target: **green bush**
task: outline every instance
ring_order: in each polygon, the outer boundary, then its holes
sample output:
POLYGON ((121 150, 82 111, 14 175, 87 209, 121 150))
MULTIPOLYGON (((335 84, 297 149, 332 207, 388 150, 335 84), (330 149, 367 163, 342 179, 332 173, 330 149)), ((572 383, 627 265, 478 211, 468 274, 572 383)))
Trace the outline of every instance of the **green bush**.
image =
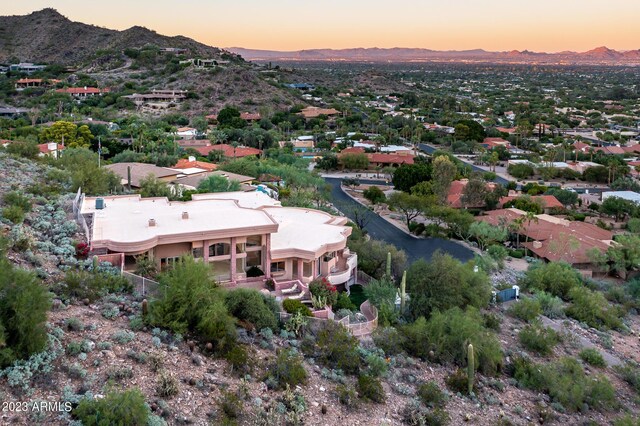
POLYGON ((3 242, 0 242, 0 368, 5 367, 20 359, 25 359, 38 352, 42 352, 47 347, 47 335, 46 328, 47 312, 51 306, 51 295, 39 281, 35 274, 14 267, 6 258, 2 250, 3 242))
POLYGON ((580 285, 582 281, 580 274, 568 264, 561 262, 552 262, 548 263, 538 262, 531 265, 521 281, 521 285, 527 289, 532 289, 544 291, 566 300, 569 296, 569 293, 571 289, 580 285))
POLYGON ((637 364, 633 363, 628 363, 623 366, 616 366, 615 369, 617 373, 621 376, 623 380, 629 384, 635 391, 636 393, 640 394, 640 369, 637 364))
POLYGON ((516 259, 520 259, 524 257, 525 254, 523 249, 513 249, 508 251, 509 256, 510 256, 516 259))
POLYGON ((22 211, 26 213, 32 211, 32 204, 30 199, 22 194, 15 191, 7 192, 3 197, 3 202, 9 206, 15 206, 19 207, 22 211))
POLYGON ((571 305, 565 310, 568 316, 585 323, 592 327, 599 329, 620 329, 622 325, 621 317, 625 315, 619 307, 611 306, 602 293, 590 290, 584 287, 576 287, 569 292, 569 296, 571 300, 571 305))
POLYGON ((132 291, 132 286, 128 280, 122 276, 104 272, 95 273, 79 270, 77 271, 69 271, 65 276, 64 282, 58 287, 57 292, 63 297, 69 299, 75 298, 78 299, 88 299, 92 302, 109 293, 128 292, 132 291))
POLYGON ((357 339, 342 325, 332 321, 327 321, 318 332, 315 341, 311 338, 306 338, 303 342, 302 349, 306 354, 315 358, 322 364, 335 369, 339 369, 348 374, 355 374, 360 370, 361 364, 358 348, 359 344, 357 339))
POLYGON ((336 388, 336 394, 337 392, 339 402, 343 405, 349 408, 353 408, 357 407, 358 403, 356 391, 350 386, 343 384, 339 384, 336 388))
POLYGON ((242 345, 235 345, 226 352, 224 356, 225 360, 229 363, 232 372, 238 375, 249 373, 251 370, 251 360, 247 351, 242 345))
POLYGON ((223 424, 231 425, 236 424, 237 420, 242 416, 244 408, 243 402, 236 392, 226 391, 222 393, 221 398, 217 402, 219 408, 223 415, 223 424))
POLYGON ((163 372, 160 376, 156 388, 156 392, 160 397, 165 398, 170 398, 178 394, 179 391, 178 382, 173 376, 166 372, 163 372))
POLYGON ((358 308, 351 300, 346 292, 341 292, 338 296, 336 304, 333 307, 335 311, 337 311, 341 309, 345 309, 349 310, 354 311, 358 310, 358 308))
POLYGON ((371 186, 363 191, 363 196, 373 204, 384 202, 387 199, 384 193, 379 187, 375 186, 371 186))
POLYGON ((474 266, 471 262, 463 264, 449 255, 436 252, 428 263, 421 259, 413 263, 407 272, 407 291, 411 296, 410 310, 414 318, 423 316, 427 319, 433 310, 443 311, 455 307, 464 308, 468 306, 473 306, 479 308, 486 306, 490 300, 491 292, 490 280, 483 271, 474 272, 474 266))
MULTIPOLYGON (((445 393, 441 390, 439 385, 434 381, 429 381, 419 385, 417 391, 417 395, 420 399, 424 405, 434 408, 439 407, 444 407, 447 402, 447 397, 445 393)), ((464 389, 463 392, 467 392, 467 389, 464 389)))
POLYGON ((81 399, 77 407, 72 411, 72 415, 75 419, 80 421, 85 426, 101 426, 112 425, 116 426, 135 425, 146 425, 150 415, 150 410, 145 402, 144 397, 141 391, 137 389, 130 389, 123 391, 113 391, 108 393, 104 398, 98 399, 81 399))
POLYGON ((498 332, 500 331, 502 322, 502 318, 498 315, 491 313, 483 313, 484 326, 488 329, 498 332))
POLYGON ((602 355, 597 349, 593 348, 588 348, 582 350, 579 355, 581 359, 590 365, 597 367, 606 367, 607 364, 602 355))
POLYGON ((538 323, 534 323, 526 326, 519 332, 519 339, 521 343, 526 349, 534 352, 540 355, 550 355, 554 347, 559 341, 559 335, 553 330, 543 326, 538 323))
POLYGON ((562 300, 558 297, 550 294, 543 291, 534 291, 534 297, 540 304, 541 309, 543 314, 548 317, 553 319, 556 318, 561 318, 565 317, 564 308, 562 300))
POLYGON ((618 404, 613 386, 605 376, 601 375, 593 377, 587 377, 577 360, 566 357, 551 363, 538 365, 524 358, 514 359, 513 372, 515 378, 522 386, 547 393, 553 401, 560 404, 565 409, 572 412, 593 408, 600 410, 613 410, 617 408, 618 404))
POLYGON ((465 312, 458 308, 454 308, 442 313, 436 311, 428 322, 421 317, 412 324, 401 327, 401 332, 406 338, 404 348, 409 354, 425 359, 433 352, 435 359, 442 363, 453 363, 459 366, 465 366, 467 362, 465 350, 469 343, 473 344, 476 351, 476 364, 478 369, 485 374, 495 374, 500 368, 502 364, 502 351, 495 333, 485 328, 482 316, 475 308, 468 308, 465 312))
POLYGON ((531 298, 524 298, 512 305, 508 312, 513 316, 526 322, 531 322, 537 319, 542 312, 541 308, 540 303, 537 299, 531 298))
POLYGON ((241 320, 251 324, 257 331, 266 328, 277 331, 278 327, 276 316, 265 299, 271 296, 266 296, 253 289, 240 288, 229 292, 225 295, 225 303, 230 314, 241 320))
POLYGON ((374 332, 372 336, 373 340, 377 347, 383 350, 386 355, 396 355, 403 352, 403 347, 405 343, 405 337, 395 327, 379 327, 374 332))
POLYGON ((83 331, 84 329, 84 325, 81 320, 75 317, 70 317, 72 318, 67 318, 65 321, 65 326, 67 330, 72 331, 83 331))
POLYGON ((195 333, 205 341, 213 344, 215 352, 224 354, 235 345, 236 337, 235 321, 228 311, 225 304, 224 292, 212 280, 210 276, 210 268, 202 262, 196 262, 192 257, 185 257, 175 264, 174 268, 159 275, 162 297, 152 302, 149 309, 149 321, 151 325, 168 328, 175 332, 183 335, 188 332, 195 333))
POLYGON ((275 361, 268 367, 267 374, 268 377, 267 384, 273 383, 275 389, 282 390, 288 386, 294 388, 298 385, 306 383, 307 379, 307 373, 302 362, 302 358, 289 350, 282 350, 278 355, 275 361))
POLYGON ((386 397, 383 389, 382 384, 378 378, 363 374, 359 376, 356 385, 356 389, 360 398, 369 401, 377 403, 383 403, 386 397))
MULTIPOLYGON (((452 392, 464 394, 468 393, 468 376, 466 372, 461 369, 457 369, 455 372, 449 375, 445 378, 445 382, 447 386, 452 392)), ((474 384, 474 391, 475 389, 475 382, 474 384)))
POLYGON ((294 314, 301 312, 305 316, 312 316, 312 312, 305 304, 298 300, 294 299, 285 299, 282 303, 283 308, 287 313, 294 314))
POLYGON ((11 222, 15 224, 19 224, 23 222, 25 218, 25 212, 18 206, 11 205, 3 208, 1 212, 3 217, 11 222))

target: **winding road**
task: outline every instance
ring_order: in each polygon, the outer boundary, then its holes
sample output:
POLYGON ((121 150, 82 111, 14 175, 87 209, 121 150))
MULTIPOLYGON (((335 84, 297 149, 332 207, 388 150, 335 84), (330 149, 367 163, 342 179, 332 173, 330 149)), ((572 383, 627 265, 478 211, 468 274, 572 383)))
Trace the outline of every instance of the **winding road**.
MULTIPOLYGON (((385 241, 394 245, 400 249, 405 251, 409 262, 421 259, 429 260, 435 251, 440 250, 462 261, 466 261, 473 258, 473 252, 464 246, 453 241, 439 238, 416 238, 407 234, 395 226, 371 211, 367 211, 368 219, 365 229, 372 238, 385 241)), ((325 177, 325 181, 332 186, 331 193, 334 204, 340 210, 352 219, 349 213, 349 209, 341 209, 341 206, 361 206, 342 190, 341 185, 342 178, 331 178, 325 177)), ((367 181, 360 179, 361 183, 384 183, 380 181, 367 181)))

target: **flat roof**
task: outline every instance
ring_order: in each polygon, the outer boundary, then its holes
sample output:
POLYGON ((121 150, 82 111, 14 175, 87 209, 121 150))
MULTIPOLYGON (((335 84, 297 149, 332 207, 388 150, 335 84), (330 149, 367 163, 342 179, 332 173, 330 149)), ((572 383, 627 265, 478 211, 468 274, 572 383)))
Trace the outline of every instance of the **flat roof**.
POLYGON ((616 197, 635 202, 640 202, 640 193, 632 191, 608 191, 602 193, 602 198, 603 200, 610 197, 616 197))
POLYGON ((194 241, 244 235, 271 234, 271 255, 273 259, 288 257, 302 257, 310 260, 327 252, 344 248, 352 229, 346 225, 347 219, 313 209, 282 207, 280 202, 261 192, 238 192, 194 194, 190 202, 172 202, 165 198, 142 198, 138 195, 85 198, 80 211, 84 214, 94 214, 92 244, 97 248, 105 247, 111 250, 124 252, 145 251, 159 244, 194 241), (97 198, 104 198, 105 208, 99 210, 95 208, 97 198), (155 219, 156 226, 149 226, 149 219, 155 219), (182 219, 183 212, 188 212, 188 219, 182 219))
POLYGON ((127 252, 129 247, 133 250, 145 250, 160 244, 201 240, 218 237, 222 238, 233 233, 240 235, 249 235, 253 233, 275 232, 278 227, 277 222, 262 210, 241 207, 235 200, 205 199, 183 202, 170 201, 165 197, 151 198, 143 198, 139 195, 103 197, 105 204, 105 209, 95 209, 97 197, 85 198, 81 210, 82 214, 93 213, 92 234, 92 241, 96 247, 106 247, 111 250, 127 252), (149 219, 155 219, 155 226, 149 226, 149 219), (187 212, 189 219, 182 219, 183 212, 187 212))

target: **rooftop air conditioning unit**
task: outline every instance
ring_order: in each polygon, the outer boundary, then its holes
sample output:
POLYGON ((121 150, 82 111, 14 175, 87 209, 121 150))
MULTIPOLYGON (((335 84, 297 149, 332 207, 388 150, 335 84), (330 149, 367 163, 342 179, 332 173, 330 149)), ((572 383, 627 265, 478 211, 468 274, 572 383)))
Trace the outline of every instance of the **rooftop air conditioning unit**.
POLYGON ((155 227, 156 225, 156 220, 154 219, 149 219, 148 223, 149 227, 155 227))
POLYGON ((189 218, 189 213, 187 211, 183 211, 185 212, 182 212, 182 219, 186 219, 185 220, 189 218))

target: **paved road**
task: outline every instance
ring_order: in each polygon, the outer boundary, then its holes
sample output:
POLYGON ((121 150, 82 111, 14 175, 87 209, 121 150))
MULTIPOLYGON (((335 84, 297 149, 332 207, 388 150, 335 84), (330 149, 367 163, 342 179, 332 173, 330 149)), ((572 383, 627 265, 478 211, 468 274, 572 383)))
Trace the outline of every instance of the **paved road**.
MULTIPOLYGON (((370 210, 367 214, 369 219, 365 229, 372 238, 381 240, 394 245, 400 249, 404 250, 410 263, 421 258, 429 260, 436 250, 441 250, 462 261, 470 260, 473 256, 473 252, 464 246, 453 241, 436 238, 429 238, 425 239, 412 237, 372 212, 370 210)), ((360 205, 343 192, 340 185, 342 179, 332 178, 324 178, 328 183, 332 185, 332 198, 338 209, 342 205, 360 205)), ((382 183, 378 181, 368 181, 360 179, 361 183, 382 183)), ((347 210, 346 214, 349 215, 347 210)))

